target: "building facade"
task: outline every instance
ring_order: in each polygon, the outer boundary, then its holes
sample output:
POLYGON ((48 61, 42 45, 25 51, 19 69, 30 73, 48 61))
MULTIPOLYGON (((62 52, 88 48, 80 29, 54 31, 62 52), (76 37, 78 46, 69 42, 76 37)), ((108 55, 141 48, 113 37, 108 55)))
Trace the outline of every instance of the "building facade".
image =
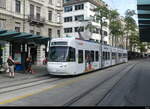
MULTIPOLYGON (((18 32, 23 32, 30 33, 41 36, 54 38, 55 37, 61 37, 62 35, 62 19, 63 5, 63 1, 61 0, 0 0, 0 29, 3 30, 10 30, 18 32)), ((46 50, 45 50, 47 45, 36 45, 32 46, 28 46, 29 51, 28 55, 32 55, 32 56, 34 59, 34 63, 38 64, 42 64, 42 60, 45 58, 46 54, 46 50)), ((8 42, 1 41, 1 52, 3 53, 0 53, 3 57, 3 62, 5 62, 7 57, 10 55, 13 55, 11 50, 10 49, 11 44, 8 42)), ((18 52, 17 49, 16 52, 18 52)), ((32 44, 27 44, 30 45, 32 44)))
MULTIPOLYGON (((72 36, 78 38, 79 38, 78 28, 79 29, 80 27, 80 33, 85 40, 92 40, 100 42, 101 38, 100 31, 100 21, 96 20, 95 14, 97 13, 92 10, 96 8, 101 6, 106 4, 105 3, 99 0, 64 0, 64 10, 63 19, 64 23, 63 25, 64 29, 63 30, 64 34, 63 35, 64 37, 68 36, 72 36), (95 28, 92 28, 93 27, 95 28)), ((109 30, 107 26, 106 26, 104 27, 103 28, 103 34, 104 38, 103 38, 105 43, 109 44, 109 30)), ((108 24, 108 20, 104 21, 108 24)))

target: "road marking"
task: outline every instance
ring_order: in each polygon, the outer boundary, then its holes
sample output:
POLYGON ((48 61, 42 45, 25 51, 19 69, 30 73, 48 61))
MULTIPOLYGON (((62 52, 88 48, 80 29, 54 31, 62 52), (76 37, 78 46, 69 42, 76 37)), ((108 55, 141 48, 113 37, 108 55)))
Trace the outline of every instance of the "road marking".
POLYGON ((14 102, 28 97, 41 93, 46 91, 51 90, 55 88, 60 88, 65 86, 76 82, 79 81, 86 79, 90 77, 92 77, 99 74, 100 73, 95 73, 97 72, 93 73, 90 75, 86 75, 78 77, 72 80, 67 80, 66 82, 54 85, 47 88, 44 88, 40 90, 35 92, 35 91, 31 93, 25 94, 21 96, 19 96, 5 100, 1 102, 0 101, 0 105, 2 105, 14 102))

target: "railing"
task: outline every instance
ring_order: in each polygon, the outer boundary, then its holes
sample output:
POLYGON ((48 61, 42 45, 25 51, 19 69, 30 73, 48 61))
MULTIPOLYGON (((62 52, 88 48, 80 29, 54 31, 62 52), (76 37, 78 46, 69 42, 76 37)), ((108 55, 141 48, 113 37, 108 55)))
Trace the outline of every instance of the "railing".
POLYGON ((40 17, 32 15, 28 15, 28 21, 31 23, 39 24, 44 25, 45 21, 45 18, 38 16, 40 17))

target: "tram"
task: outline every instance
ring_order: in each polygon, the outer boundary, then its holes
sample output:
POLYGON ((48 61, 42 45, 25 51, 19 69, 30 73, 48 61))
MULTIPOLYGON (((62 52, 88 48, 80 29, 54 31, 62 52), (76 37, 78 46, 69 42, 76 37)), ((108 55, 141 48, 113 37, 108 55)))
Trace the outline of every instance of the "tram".
POLYGON ((81 40, 77 38, 54 38, 56 39, 52 39, 50 44, 49 51, 47 67, 49 74, 54 75, 78 75, 84 73, 90 72, 96 70, 100 70, 98 69, 109 67, 113 65, 119 64, 124 62, 128 62, 127 55, 127 50, 121 49, 122 48, 117 48, 110 46, 106 45, 102 45, 99 43, 98 43, 91 41, 81 40), (102 55, 101 53, 102 51, 102 55))

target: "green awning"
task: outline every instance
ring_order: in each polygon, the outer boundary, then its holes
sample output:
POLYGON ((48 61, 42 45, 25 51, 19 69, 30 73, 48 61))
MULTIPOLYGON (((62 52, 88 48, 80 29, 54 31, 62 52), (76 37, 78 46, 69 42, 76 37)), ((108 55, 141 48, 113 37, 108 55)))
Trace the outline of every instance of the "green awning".
POLYGON ((6 30, 0 30, 0 34, 5 33, 8 31, 6 30))
POLYGON ((0 34, 0 37, 4 37, 15 36, 20 34, 22 34, 18 32, 8 31, 5 33, 0 34))
POLYGON ((46 44, 47 43, 49 38, 48 37, 38 36, 40 35, 35 35, 23 32, 8 31, 6 30, 0 30, 0 40, 12 42, 24 43, 33 42, 41 44, 46 44))

